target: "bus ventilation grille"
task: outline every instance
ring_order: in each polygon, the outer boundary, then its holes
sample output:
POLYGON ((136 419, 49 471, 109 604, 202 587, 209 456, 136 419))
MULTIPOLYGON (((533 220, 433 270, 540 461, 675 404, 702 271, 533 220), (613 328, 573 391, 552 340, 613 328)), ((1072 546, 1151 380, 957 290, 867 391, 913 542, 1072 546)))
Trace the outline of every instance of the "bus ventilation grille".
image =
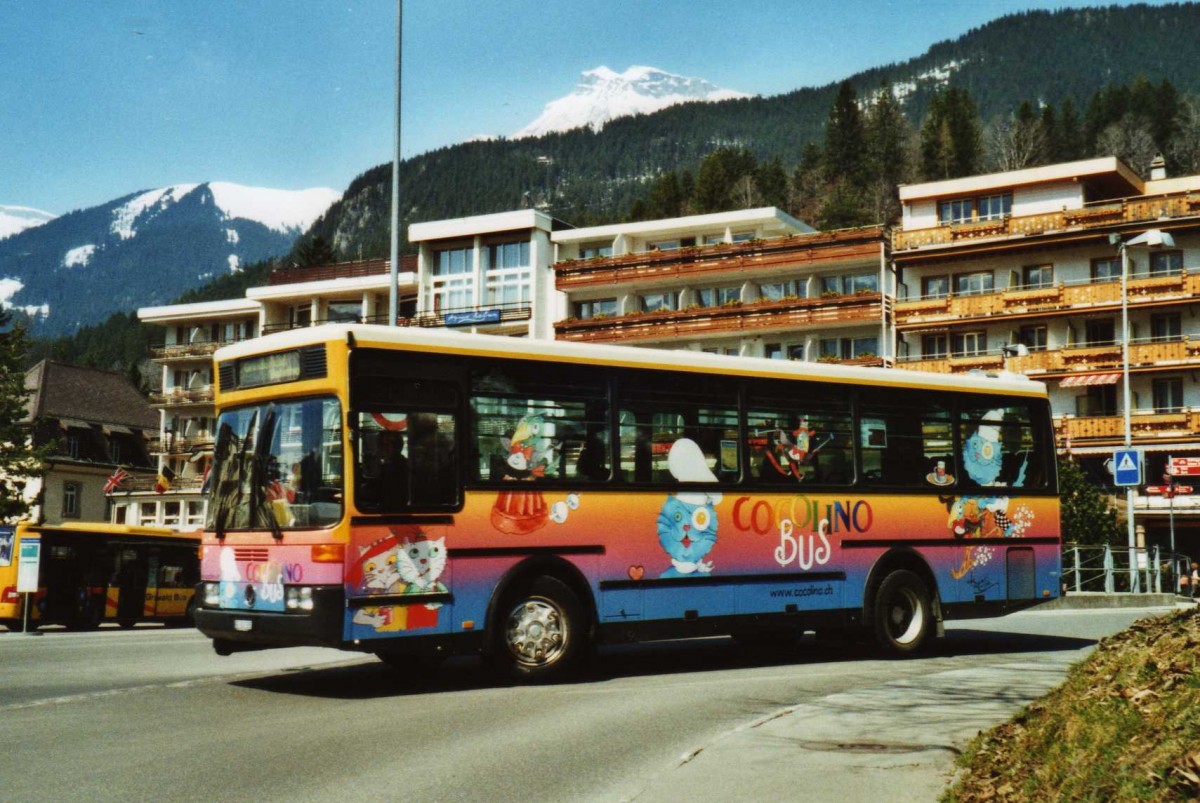
POLYGON ((327 376, 327 369, 326 350, 324 345, 306 347, 300 350, 300 377, 304 379, 321 378, 327 376))
POLYGON ((231 361, 229 362, 221 363, 218 368, 218 374, 219 388, 223 393, 233 389, 236 385, 236 380, 235 363, 231 361))
POLYGON ((266 547, 253 548, 235 547, 234 552, 236 560, 240 562, 264 562, 268 560, 269 551, 266 547))

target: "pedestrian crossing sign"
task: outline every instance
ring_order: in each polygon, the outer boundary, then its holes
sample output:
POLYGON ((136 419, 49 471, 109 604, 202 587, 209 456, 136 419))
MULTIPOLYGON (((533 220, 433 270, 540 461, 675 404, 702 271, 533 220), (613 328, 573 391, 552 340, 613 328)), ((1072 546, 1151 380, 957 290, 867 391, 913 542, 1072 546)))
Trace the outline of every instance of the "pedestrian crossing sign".
POLYGON ((1141 469, 1141 456, 1137 449, 1116 449, 1113 455, 1113 470, 1115 486, 1136 486, 1142 484, 1141 469))

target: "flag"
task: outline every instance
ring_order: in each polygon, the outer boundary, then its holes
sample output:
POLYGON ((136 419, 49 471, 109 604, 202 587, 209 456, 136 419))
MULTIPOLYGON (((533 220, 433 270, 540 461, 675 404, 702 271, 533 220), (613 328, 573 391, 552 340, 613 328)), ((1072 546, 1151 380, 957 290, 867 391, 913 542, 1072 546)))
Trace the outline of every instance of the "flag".
POLYGON ((124 469, 118 467, 114 473, 108 478, 104 486, 103 491, 106 495, 115 492, 116 490, 129 475, 124 469))
POLYGON ((171 486, 176 476, 175 472, 168 466, 164 465, 161 469, 157 478, 154 489, 155 493, 161 494, 166 492, 171 486))
POLYGON ((211 489, 210 477, 211 478, 212 463, 211 460, 205 468, 201 478, 201 493, 207 495, 211 489))

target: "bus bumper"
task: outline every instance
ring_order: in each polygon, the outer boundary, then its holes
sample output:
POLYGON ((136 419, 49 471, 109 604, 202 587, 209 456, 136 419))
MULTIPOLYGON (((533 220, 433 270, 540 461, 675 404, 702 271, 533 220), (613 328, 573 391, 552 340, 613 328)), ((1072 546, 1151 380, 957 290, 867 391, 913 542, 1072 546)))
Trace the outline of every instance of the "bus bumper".
POLYGON ((195 612, 196 629, 214 640, 214 647, 219 654, 274 647, 305 646, 342 647, 344 596, 341 587, 329 588, 313 588, 313 610, 306 612, 275 612, 203 607, 198 607, 195 612))

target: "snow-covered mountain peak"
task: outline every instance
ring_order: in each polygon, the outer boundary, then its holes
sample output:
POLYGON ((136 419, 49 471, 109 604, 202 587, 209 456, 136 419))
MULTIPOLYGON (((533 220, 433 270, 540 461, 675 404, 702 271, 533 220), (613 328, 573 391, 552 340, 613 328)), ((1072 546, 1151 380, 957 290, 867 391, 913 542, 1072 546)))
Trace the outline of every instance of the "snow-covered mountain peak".
POLYGON ((693 101, 717 101, 751 96, 744 93, 718 87, 703 79, 681 76, 647 66, 633 66, 619 74, 605 65, 582 73, 579 83, 571 94, 548 103, 540 116, 515 134, 514 138, 529 137, 586 126, 598 131, 607 122, 618 117, 655 112, 675 104, 693 101))
POLYGON ((213 196, 215 204, 231 219, 242 218, 256 221, 274 230, 282 232, 292 231, 299 232, 305 230, 339 198, 341 193, 329 188, 313 188, 301 190, 287 190, 251 187, 225 182, 210 182, 208 186, 213 196))
POLYGON ((54 214, 29 207, 0 205, 0 240, 18 233, 26 229, 41 225, 55 218, 54 214))

